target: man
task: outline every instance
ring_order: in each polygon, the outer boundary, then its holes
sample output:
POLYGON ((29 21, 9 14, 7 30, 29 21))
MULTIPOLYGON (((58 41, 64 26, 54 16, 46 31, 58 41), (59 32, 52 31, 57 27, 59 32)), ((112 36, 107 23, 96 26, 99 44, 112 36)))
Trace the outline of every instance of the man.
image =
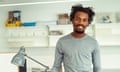
POLYGON ((75 5, 77 6, 73 6, 71 10, 70 19, 73 24, 73 32, 59 39, 59 40, 56 46, 55 58, 54 65, 53 64, 52 72, 60 72, 60 68, 62 61, 63 63, 65 72, 91 72, 91 63, 93 66, 93 72, 100 72, 100 54, 97 41, 93 38, 87 35, 85 32, 86 27, 89 26, 89 25, 92 21, 95 14, 90 7, 82 7, 82 5, 75 5))

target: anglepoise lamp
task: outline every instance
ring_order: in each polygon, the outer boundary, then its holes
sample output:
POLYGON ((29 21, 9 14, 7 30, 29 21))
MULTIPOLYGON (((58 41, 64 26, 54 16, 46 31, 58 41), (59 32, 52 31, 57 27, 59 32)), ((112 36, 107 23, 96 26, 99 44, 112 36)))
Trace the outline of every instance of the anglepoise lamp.
POLYGON ((13 57, 11 63, 16 65, 19 66, 23 67, 25 63, 25 57, 26 57, 31 60, 39 64, 44 67, 45 67, 45 68, 44 72, 48 72, 49 67, 45 65, 34 59, 29 56, 25 53, 25 48, 23 47, 21 47, 17 54, 13 57))

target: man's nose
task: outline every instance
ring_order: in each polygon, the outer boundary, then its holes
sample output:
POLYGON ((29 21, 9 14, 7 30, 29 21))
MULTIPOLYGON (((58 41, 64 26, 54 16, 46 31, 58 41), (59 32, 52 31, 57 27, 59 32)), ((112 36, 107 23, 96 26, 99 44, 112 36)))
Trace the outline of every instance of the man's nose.
POLYGON ((79 24, 83 24, 83 20, 79 20, 79 22, 78 20, 79 24))

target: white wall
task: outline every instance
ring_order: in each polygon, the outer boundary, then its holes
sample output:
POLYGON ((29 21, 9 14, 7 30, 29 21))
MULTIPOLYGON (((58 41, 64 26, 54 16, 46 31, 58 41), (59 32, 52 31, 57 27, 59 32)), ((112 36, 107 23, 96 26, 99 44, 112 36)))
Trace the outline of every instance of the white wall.
MULTIPOLYGON (((21 18, 23 22, 28 21, 49 21, 53 20, 53 21, 57 19, 57 14, 62 13, 69 13, 72 5, 80 3, 84 5, 85 6, 90 6, 94 7, 95 11, 98 12, 120 12, 120 0, 91 0, 93 1, 86 2, 66 3, 49 4, 36 5, 20 6, 3 7, 0 7, 0 17, 1 15, 0 20, 0 52, 14 52, 18 51, 18 49, 8 48, 6 42, 5 33, 4 22, 6 21, 7 17, 8 11, 13 10, 21 10, 22 14, 21 13, 21 18)), ((49 60, 46 60, 46 58, 44 60, 44 62, 48 64, 50 67, 53 62, 54 58, 53 55, 54 57, 54 48, 27 48, 27 52, 29 55, 34 57, 39 56, 39 57, 42 56, 41 58, 45 57, 49 57, 50 62, 45 62, 49 60)), ((109 47, 101 47, 101 53, 105 55, 112 55, 116 54, 116 50, 118 54, 116 55, 120 55, 119 51, 119 46, 117 47, 112 47, 111 49, 111 46, 109 51, 109 47)))
POLYGON ((18 72, 18 67, 10 63, 12 59, 12 57, 16 54, 14 53, 0 53, 0 65, 1 63, 0 67, 0 69, 1 67, 0 72, 18 72))
POLYGON ((1 38, 0 43, 0 52, 9 51, 7 47, 6 49, 5 40, 6 40, 4 34, 5 36, 4 32, 5 34, 4 30, 5 32, 4 27, 4 22, 6 21, 8 13, 8 11, 13 10, 21 10, 22 14, 21 15, 22 22, 31 21, 51 21, 51 20, 55 21, 57 18, 57 14, 62 13, 70 13, 70 10, 72 5, 80 3, 84 5, 85 6, 92 6, 95 10, 97 12, 119 12, 120 10, 120 4, 119 6, 120 0, 109 0, 111 1, 107 0, 92 0, 94 1, 82 2, 76 2, 64 3, 44 4, 34 5, 18 6, 4 7, 0 7, 0 32, 1 33, 0 40, 1 38))

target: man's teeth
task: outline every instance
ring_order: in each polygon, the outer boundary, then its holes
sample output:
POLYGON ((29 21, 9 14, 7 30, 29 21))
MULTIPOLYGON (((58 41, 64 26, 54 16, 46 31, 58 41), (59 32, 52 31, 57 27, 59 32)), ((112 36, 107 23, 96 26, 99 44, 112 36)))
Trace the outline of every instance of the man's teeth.
POLYGON ((78 26, 78 28, 84 28, 82 26, 78 26))

